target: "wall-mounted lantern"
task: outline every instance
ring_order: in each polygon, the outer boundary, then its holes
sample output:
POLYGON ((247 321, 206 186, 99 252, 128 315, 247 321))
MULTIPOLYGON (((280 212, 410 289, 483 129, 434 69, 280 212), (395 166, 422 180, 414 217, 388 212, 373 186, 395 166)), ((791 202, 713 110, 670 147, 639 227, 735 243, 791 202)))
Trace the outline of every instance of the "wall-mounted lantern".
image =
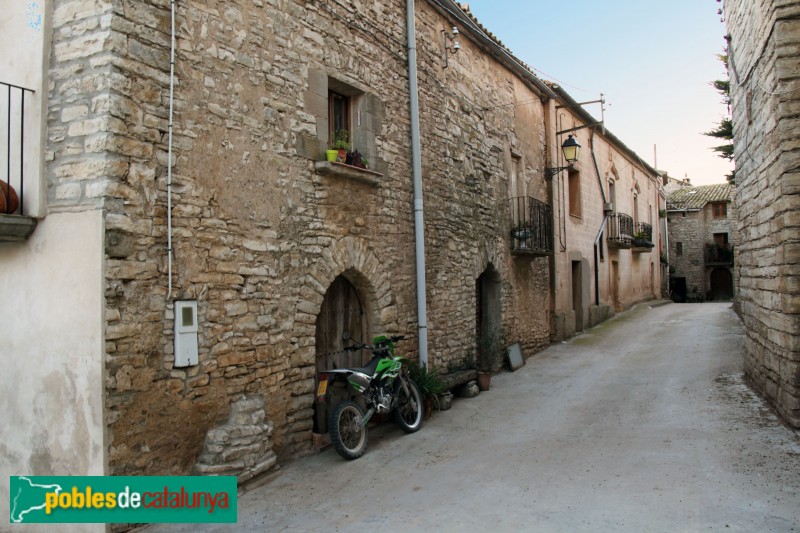
POLYGON ((568 164, 567 166, 548 168, 545 169, 546 174, 549 178, 564 170, 571 168, 578 159, 580 146, 571 133, 561 146, 563 155, 568 164))

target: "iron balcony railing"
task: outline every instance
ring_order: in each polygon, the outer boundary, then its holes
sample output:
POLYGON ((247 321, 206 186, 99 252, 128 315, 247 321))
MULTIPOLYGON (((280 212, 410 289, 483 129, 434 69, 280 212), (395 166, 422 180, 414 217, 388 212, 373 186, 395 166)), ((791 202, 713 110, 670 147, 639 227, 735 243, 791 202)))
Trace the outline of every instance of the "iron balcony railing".
POLYGON ((632 244, 634 248, 636 248, 648 251, 654 247, 652 232, 652 226, 647 223, 636 223, 634 226, 633 242, 632 244))
POLYGON ((706 265, 734 265, 734 247, 729 244, 706 243, 704 251, 704 259, 706 265))
POLYGON ((25 169, 25 103, 26 93, 32 95, 35 91, 4 82, 0 82, 0 102, 5 102, 5 105, 0 105, 0 127, 5 138, 2 143, 5 149, 3 170, 5 175, 0 177, 0 214, 15 214, 24 215, 25 169))
POLYGON ((629 248, 632 246, 634 233, 634 225, 633 220, 629 215, 622 213, 613 213, 608 220, 608 239, 609 247, 616 248, 629 248))
POLYGON ((551 206, 532 197, 515 197, 510 200, 511 212, 512 216, 511 245, 512 252, 545 255, 553 253, 553 234, 552 211, 551 206))

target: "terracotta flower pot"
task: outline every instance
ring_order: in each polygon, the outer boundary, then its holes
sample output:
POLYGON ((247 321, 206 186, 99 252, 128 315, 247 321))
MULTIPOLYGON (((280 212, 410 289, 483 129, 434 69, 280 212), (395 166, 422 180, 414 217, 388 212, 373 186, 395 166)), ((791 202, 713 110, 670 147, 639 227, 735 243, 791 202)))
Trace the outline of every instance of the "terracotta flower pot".
POLYGON ((11 187, 4 182, 0 180, 0 214, 12 214, 17 211, 19 204, 19 200, 16 192, 13 187, 11 187))
POLYGON ((477 378, 477 382, 478 386, 481 391, 486 391, 490 390, 491 374, 492 373, 478 372, 477 378))

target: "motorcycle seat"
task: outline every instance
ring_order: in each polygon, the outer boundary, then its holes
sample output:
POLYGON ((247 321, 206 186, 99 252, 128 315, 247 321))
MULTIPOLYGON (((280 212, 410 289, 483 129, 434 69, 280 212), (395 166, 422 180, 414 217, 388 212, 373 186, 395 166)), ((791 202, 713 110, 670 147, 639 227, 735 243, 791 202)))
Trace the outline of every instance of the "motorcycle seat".
POLYGON ((362 373, 371 377, 373 376, 377 367, 378 363, 381 358, 379 357, 375 357, 364 367, 350 369, 362 373))

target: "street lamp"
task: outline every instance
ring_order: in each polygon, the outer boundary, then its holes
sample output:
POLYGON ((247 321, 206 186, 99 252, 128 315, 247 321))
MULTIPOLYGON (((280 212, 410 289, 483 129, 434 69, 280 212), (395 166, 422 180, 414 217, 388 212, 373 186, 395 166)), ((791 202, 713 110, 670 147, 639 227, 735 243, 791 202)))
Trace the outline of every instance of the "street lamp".
POLYGON ((561 146, 563 155, 568 164, 567 166, 548 168, 545 169, 547 176, 551 178, 563 170, 569 169, 578 159, 580 146, 571 133, 561 146))

